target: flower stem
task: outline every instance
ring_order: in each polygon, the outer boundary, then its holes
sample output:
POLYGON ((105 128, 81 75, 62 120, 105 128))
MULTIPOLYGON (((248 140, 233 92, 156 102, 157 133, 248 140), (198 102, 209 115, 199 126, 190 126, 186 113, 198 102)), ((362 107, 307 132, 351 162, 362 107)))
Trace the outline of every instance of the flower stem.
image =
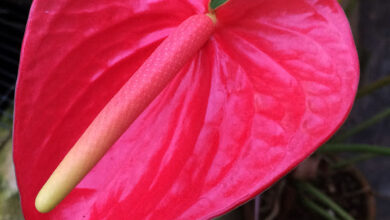
POLYGON ((212 11, 216 10, 216 9, 225 4, 230 0, 210 0, 209 7, 212 11))
POLYGON ((339 162, 335 163, 331 165, 330 166, 331 169, 338 169, 343 168, 350 165, 354 164, 358 162, 370 159, 376 156, 377 155, 371 154, 364 154, 353 157, 349 159, 343 160, 339 162))
POLYGON ((305 206, 312 211, 316 213, 322 217, 327 220, 337 220, 337 218, 333 216, 323 208, 305 196, 302 196, 302 202, 304 206, 305 206))
POLYGON ((309 183, 300 181, 297 181, 296 184, 298 189, 309 194, 315 198, 319 200, 318 201, 332 209, 333 211, 341 217, 341 219, 348 220, 353 220, 354 218, 350 215, 341 207, 330 198, 315 187, 309 183))
POLYGON ((356 127, 349 130, 340 134, 341 135, 337 135, 331 140, 332 144, 334 142, 339 142, 343 141, 352 136, 364 130, 377 123, 390 116, 390 108, 388 108, 383 111, 377 114, 371 118, 367 120, 356 126, 356 127))
POLYGON ((370 84, 358 90, 357 97, 357 98, 361 98, 365 96, 370 94, 376 90, 386 86, 389 85, 390 85, 390 75, 389 75, 370 84))

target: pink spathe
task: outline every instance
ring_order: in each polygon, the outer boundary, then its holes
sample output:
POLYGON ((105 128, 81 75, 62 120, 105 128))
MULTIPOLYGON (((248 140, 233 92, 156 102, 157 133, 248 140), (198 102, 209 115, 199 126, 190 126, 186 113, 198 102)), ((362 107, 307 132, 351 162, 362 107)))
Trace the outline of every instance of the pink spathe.
POLYGON ((34 0, 24 40, 15 104, 14 161, 23 210, 26 219, 38 220, 61 219, 210 219, 234 208, 266 189, 314 151, 332 135, 346 118, 352 106, 358 82, 359 71, 357 55, 348 22, 336 0, 259 0, 253 1, 231 0, 217 11, 217 26, 211 38, 180 71, 114 144, 92 170, 58 206, 47 214, 39 214, 34 207, 35 196, 54 170, 98 114, 168 35, 185 20, 193 15, 207 13, 207 0, 144 1, 113 0, 77 1, 73 0, 49 1, 34 0))

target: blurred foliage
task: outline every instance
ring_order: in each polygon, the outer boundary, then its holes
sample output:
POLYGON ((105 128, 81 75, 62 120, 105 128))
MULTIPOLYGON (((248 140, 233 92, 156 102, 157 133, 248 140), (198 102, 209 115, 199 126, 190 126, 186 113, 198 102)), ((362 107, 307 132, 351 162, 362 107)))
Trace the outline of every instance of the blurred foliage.
POLYGON ((17 189, 12 160, 12 142, 10 138, 2 147, 0 151, 0 220, 18 220, 23 218, 21 211, 19 196, 17 189))
POLYGON ((4 114, 0 119, 0 124, 2 125, 0 128, 0 220, 20 220, 24 218, 21 212, 20 202, 16 182, 14 171, 12 156, 12 140, 11 136, 12 118, 6 116, 13 113, 11 108, 5 111, 9 114, 4 114))

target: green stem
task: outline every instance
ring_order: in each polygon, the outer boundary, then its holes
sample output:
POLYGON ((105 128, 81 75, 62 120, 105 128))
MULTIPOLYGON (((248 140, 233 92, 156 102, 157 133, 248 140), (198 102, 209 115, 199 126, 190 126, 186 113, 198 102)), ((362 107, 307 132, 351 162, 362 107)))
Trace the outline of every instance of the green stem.
POLYGON ((353 128, 345 132, 335 136, 331 142, 339 142, 344 140, 360 132, 377 123, 390 116, 390 108, 388 108, 383 111, 377 114, 371 118, 365 121, 353 128))
POLYGON ((307 198, 308 197, 303 196, 302 198, 302 202, 304 206, 305 206, 309 209, 315 213, 316 213, 322 217, 327 220, 337 220, 337 218, 328 213, 325 209, 318 205, 314 202, 307 198))
POLYGON ((326 144, 318 150, 318 152, 323 153, 333 153, 346 152, 367 153, 379 155, 390 156, 390 148, 382 146, 371 145, 365 144, 326 144))
POLYGON ((209 6, 211 10, 215 10, 224 4, 228 2, 228 0, 210 0, 209 6))
POLYGON ((323 204, 329 207, 330 208, 343 219, 346 220, 353 220, 354 218, 350 215, 341 207, 337 204, 330 198, 315 187, 307 182, 297 181, 297 186, 299 190, 306 192, 315 198, 323 204))
POLYGON ((368 85, 360 89, 359 90, 357 94, 357 98, 360 98, 370 94, 374 91, 383 87, 390 85, 390 75, 389 75, 368 85))
POLYGON ((348 18, 350 18, 353 11, 356 7, 357 5, 357 1, 355 0, 350 0, 345 8, 345 10, 344 10, 346 15, 347 15, 348 18))

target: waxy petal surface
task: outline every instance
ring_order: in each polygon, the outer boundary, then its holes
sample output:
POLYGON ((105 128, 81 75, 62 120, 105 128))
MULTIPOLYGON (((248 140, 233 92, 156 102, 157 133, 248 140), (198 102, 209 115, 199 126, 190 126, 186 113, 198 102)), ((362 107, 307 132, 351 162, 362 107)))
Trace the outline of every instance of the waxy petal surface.
POLYGON ((345 119, 352 105, 357 86, 359 68, 355 47, 345 15, 336 0, 267 0, 249 1, 231 0, 217 12, 219 22, 215 34, 203 48, 123 135, 96 166, 58 207, 46 214, 39 214, 34 207, 35 197, 44 183, 68 151, 102 108, 168 34, 190 15, 207 12, 207 1, 191 0, 173 0, 133 1, 115 0, 78 1, 72 0, 50 1, 34 0, 24 40, 15 104, 14 139, 14 161, 24 215, 28 219, 209 219, 233 208, 264 190, 304 159, 332 135, 345 119))

